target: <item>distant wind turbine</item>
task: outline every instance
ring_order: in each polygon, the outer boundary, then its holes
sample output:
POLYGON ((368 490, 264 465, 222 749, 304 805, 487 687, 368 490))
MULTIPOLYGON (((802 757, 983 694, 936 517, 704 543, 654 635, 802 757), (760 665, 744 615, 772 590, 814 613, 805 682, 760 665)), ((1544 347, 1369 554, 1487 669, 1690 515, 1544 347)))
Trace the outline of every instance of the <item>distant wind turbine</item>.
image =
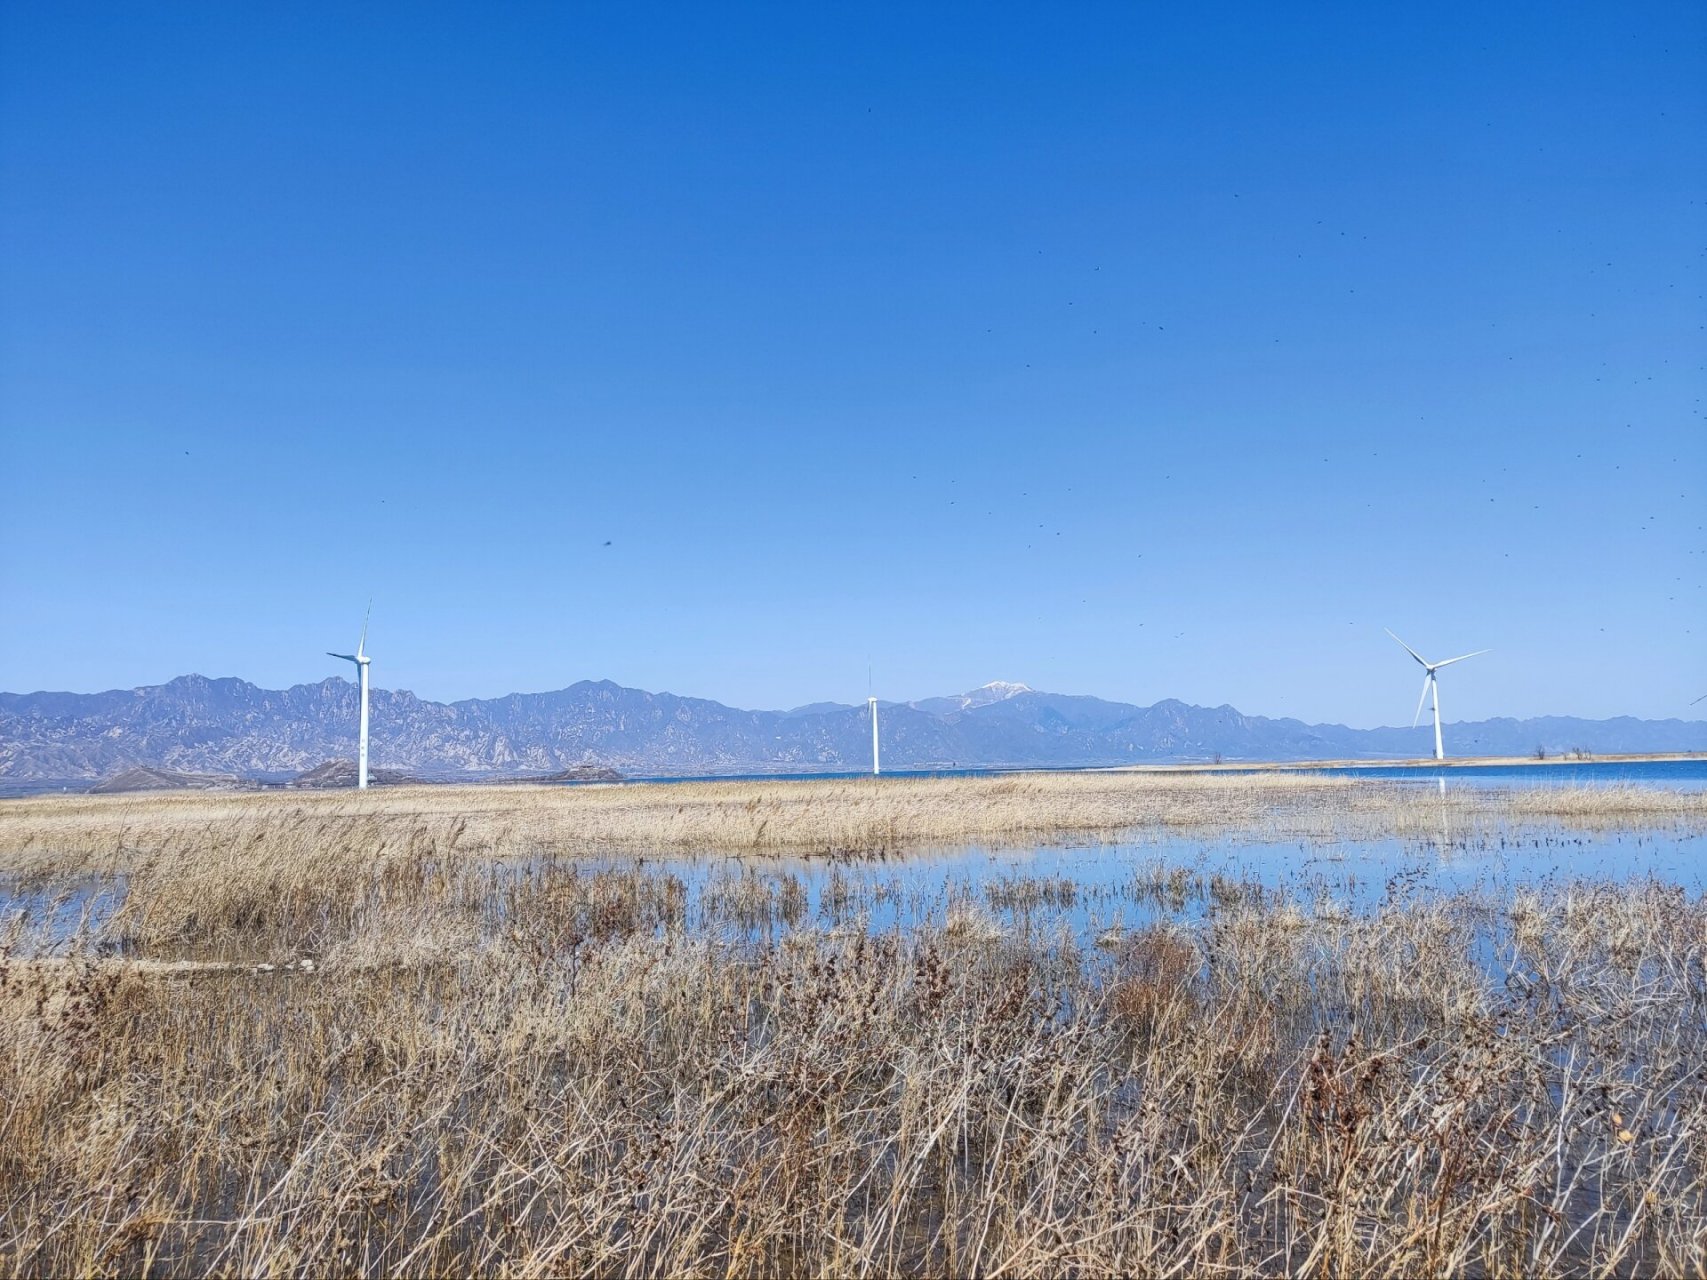
POLYGON ((1434 759, 1444 760, 1439 701, 1437 672, 1440 668, 1491 651, 1485 649, 1434 663, 1429 662, 1388 629, 1387 633, 1407 651, 1425 670, 1425 678, 1417 709, 1413 719, 1413 728, 1418 723, 1424 705, 1432 690, 1435 745, 1434 759))
POLYGON ((868 701, 871 717, 872 739, 872 773, 874 777, 880 775, 879 741, 878 700, 873 696, 869 696, 868 701))
POLYGON ((358 671, 359 703, 358 771, 357 789, 366 789, 368 785, 369 693, 369 667, 371 660, 365 653, 365 639, 372 607, 370 602, 356 653, 352 655, 339 654, 328 651, 328 656, 350 661, 356 665, 358 671))
POLYGON ((868 654, 868 701, 872 730, 872 773, 874 777, 880 774, 878 727, 878 705, 874 693, 871 661, 868 654))

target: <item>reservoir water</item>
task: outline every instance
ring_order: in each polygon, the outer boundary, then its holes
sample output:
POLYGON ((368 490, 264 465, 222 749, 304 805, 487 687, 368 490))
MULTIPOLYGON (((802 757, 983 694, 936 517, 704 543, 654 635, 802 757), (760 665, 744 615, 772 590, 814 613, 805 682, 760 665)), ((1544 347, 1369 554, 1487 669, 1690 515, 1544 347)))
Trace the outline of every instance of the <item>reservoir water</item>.
POLYGON ((1628 761, 1567 760, 1514 764, 1360 766, 1305 770, 1301 772, 1376 779, 1431 782, 1443 778, 1452 783, 1513 788, 1536 787, 1628 785, 1654 785, 1693 790, 1707 788, 1707 757, 1685 759, 1628 761))

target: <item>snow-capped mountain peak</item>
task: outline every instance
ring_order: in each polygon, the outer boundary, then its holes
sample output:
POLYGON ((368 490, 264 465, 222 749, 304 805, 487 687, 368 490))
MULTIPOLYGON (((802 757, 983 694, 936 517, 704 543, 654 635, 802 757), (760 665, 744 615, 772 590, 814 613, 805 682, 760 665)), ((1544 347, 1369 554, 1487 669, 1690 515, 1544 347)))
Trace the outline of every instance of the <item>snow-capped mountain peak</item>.
POLYGON ((998 703, 1022 694, 1034 692, 1030 687, 1022 683, 997 680, 961 694, 929 698, 910 703, 911 708, 937 715, 949 715, 998 703))
POLYGON ((996 680, 961 695, 959 700, 963 708, 968 708, 986 705, 1004 700, 1025 693, 1032 692, 1029 686, 1023 683, 996 680))

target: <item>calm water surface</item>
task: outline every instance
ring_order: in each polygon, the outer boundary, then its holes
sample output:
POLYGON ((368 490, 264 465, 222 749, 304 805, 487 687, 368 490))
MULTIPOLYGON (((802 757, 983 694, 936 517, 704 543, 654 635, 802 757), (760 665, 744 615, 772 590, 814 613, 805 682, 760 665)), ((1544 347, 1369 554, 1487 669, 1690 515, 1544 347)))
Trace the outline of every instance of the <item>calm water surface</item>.
MULTIPOLYGON (((796 929, 891 931, 943 926, 953 915, 972 913, 1005 932, 1064 932, 1082 943, 1164 919, 1199 920, 1219 910, 1291 908, 1318 916, 1364 915, 1388 904, 1466 894, 1494 903, 1508 902, 1519 889, 1648 878, 1677 886, 1692 897, 1707 892, 1707 837, 1675 829, 1599 833, 1546 826, 1455 833, 1444 806, 1441 831, 1430 838, 1327 841, 1185 836, 993 849, 973 845, 872 859, 712 856, 514 861, 470 869, 476 881, 488 876, 494 903, 500 886, 610 870, 637 870, 647 877, 680 881, 686 908, 682 926, 735 940, 766 941, 796 929)), ((123 882, 21 887, 0 881, 0 926, 11 926, 51 949, 80 940, 100 946, 106 923, 123 902, 123 882)))
MULTIPOLYGON (((1677 885, 1692 896, 1707 892, 1707 839, 1696 835, 1648 832, 1611 834, 1535 829, 1469 841, 1405 841, 1308 842, 1185 838, 995 850, 973 846, 875 861, 721 857, 639 859, 642 869, 681 880, 687 891, 689 924, 749 939, 806 926, 833 928, 856 924, 875 933, 941 924, 955 911, 974 907, 1004 929, 1066 928, 1080 941, 1164 919, 1198 919, 1229 904, 1271 908, 1289 902, 1308 914, 1363 915, 1387 903, 1464 893, 1505 902, 1520 888, 1564 887, 1576 883, 1653 879, 1677 885), (767 897, 778 906, 763 919, 742 919, 726 902, 767 897)), ((635 859, 598 864, 610 869, 636 866, 635 859)))
POLYGON ((1641 784, 1688 790, 1707 789, 1707 758, 1681 760, 1616 762, 1612 761, 1552 761, 1527 765, 1467 765, 1444 768, 1432 765, 1380 766, 1301 770, 1307 772, 1377 779, 1428 782, 1444 779, 1450 784, 1515 788, 1641 784))

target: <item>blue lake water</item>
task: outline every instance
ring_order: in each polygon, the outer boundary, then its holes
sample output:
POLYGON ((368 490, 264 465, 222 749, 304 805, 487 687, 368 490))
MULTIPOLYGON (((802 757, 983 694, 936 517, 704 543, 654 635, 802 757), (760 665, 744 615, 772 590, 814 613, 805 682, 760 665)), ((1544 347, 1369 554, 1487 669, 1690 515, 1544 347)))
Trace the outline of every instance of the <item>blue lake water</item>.
MULTIPOLYGON (((1466 784, 1517 787, 1642 783, 1693 789, 1707 788, 1707 756, 1681 760, 1623 762, 1609 761, 1550 761, 1528 765, 1467 765, 1444 768, 1434 765, 1372 765, 1315 769, 1302 764, 1297 772, 1406 781, 1458 780, 1466 784)), ((791 779, 852 779, 870 777, 868 769, 822 771, 631 775, 623 780, 632 783, 679 783, 733 781, 773 781, 791 779)), ((884 777, 959 777, 1020 772, 1083 772, 1084 766, 1059 767, 1004 767, 900 769, 885 770, 884 777)), ((0 800, 47 793, 87 791, 89 782, 0 782, 0 800)), ((1255 769, 1242 770, 1236 764, 1219 770, 1228 773, 1259 772, 1255 769)), ((1146 767, 1146 772, 1166 774, 1172 771, 1166 766, 1146 767)), ((1200 772, 1182 767, 1179 772, 1200 772)), ((570 782, 564 786, 588 785, 570 782)), ((283 782, 283 776, 269 781, 283 782)))
POLYGON ((683 883, 689 925, 751 942, 805 927, 858 927, 874 932, 941 926, 957 911, 976 910, 1006 932, 1061 932, 1088 943, 1110 929, 1133 929, 1164 919, 1191 921, 1233 906, 1269 909, 1288 902, 1306 915, 1358 916, 1407 901, 1468 894, 1493 903, 1509 903, 1516 891, 1647 880, 1674 885, 1692 897, 1707 892, 1707 837, 1673 832, 1603 833, 1538 828, 1459 840, 1448 829, 1439 840, 1273 841, 1246 839, 1175 838, 1001 849, 969 847, 869 861, 734 856, 609 860, 592 865, 605 871, 634 867, 683 883), (747 914, 729 905, 741 901, 769 901, 771 909, 747 914))
MULTIPOLYGON (((1082 940, 1164 919, 1192 920, 1227 907, 1290 905, 1309 915, 1361 915, 1402 899, 1466 894, 1505 903, 1520 889, 1652 878, 1697 897, 1707 891, 1707 838, 1663 822, 1641 831, 1590 831, 1549 824, 1454 832, 1451 807, 1443 805, 1440 831, 1406 839, 1276 840, 1254 832, 1241 836, 1160 836, 995 849, 973 846, 868 859, 709 855, 500 863, 491 874, 504 881, 633 868, 681 884, 687 926, 755 940, 794 928, 859 928, 878 932, 944 925, 952 912, 976 911, 1007 931, 1064 930, 1082 940), (748 912, 741 902, 772 905, 748 912)), ((1337 771, 1360 777, 1477 787, 1641 784, 1695 791, 1707 785, 1707 760, 1632 763, 1572 762, 1532 766, 1384 767, 1337 771)), ((0 882, 0 926, 20 927, 38 946, 63 947, 82 935, 95 941, 124 899, 120 881, 23 889, 0 882)))
MULTIPOLYGON (((1389 905, 1461 895, 1507 905, 1517 891, 1650 880, 1672 885, 1694 898, 1707 892, 1707 837, 1680 831, 1591 832, 1540 826, 1460 838, 1447 826, 1438 838, 1313 841, 1187 836, 993 849, 973 846, 868 859, 728 855, 543 859, 469 867, 474 880, 494 887, 530 880, 543 888, 559 877, 631 870, 680 884, 685 926, 736 941, 763 942, 796 930, 856 928, 875 933, 944 926, 956 913, 974 913, 1008 934, 1067 936, 1087 945, 1110 930, 1135 929, 1162 920, 1195 921, 1229 909, 1269 910, 1287 904, 1308 916, 1364 916, 1389 905)), ((125 896, 122 881, 105 881, 23 891, 0 884, 0 924, 23 928, 24 952, 117 944, 102 933, 125 896)), ((494 893, 488 909, 501 917, 505 895, 494 893)))
MULTIPOLYGON (((1707 788, 1707 756, 1686 759, 1651 761, 1552 760, 1530 764, 1453 765, 1411 764, 1313 767, 1301 762, 1295 773, 1406 781, 1455 780, 1474 785, 1517 787, 1639 784, 1694 789, 1707 788)), ((675 775, 630 775, 624 781, 636 783, 671 783, 805 779, 834 780, 870 777, 868 769, 853 770, 675 775)), ((961 777, 1020 772, 1085 772, 1085 767, 1004 767, 912 769, 885 770, 883 777, 961 777)), ((1201 774, 1199 767, 1144 766, 1145 774, 1201 774)), ((1267 772, 1267 768, 1244 769, 1233 763, 1216 772, 1235 774, 1267 772)))
POLYGON ((1367 766, 1305 770, 1299 772, 1377 779, 1433 782, 1438 779, 1475 785, 1511 788, 1641 784, 1695 790, 1707 787, 1707 757, 1686 759, 1653 761, 1553 761, 1521 765, 1468 765, 1444 767, 1435 765, 1367 766))

